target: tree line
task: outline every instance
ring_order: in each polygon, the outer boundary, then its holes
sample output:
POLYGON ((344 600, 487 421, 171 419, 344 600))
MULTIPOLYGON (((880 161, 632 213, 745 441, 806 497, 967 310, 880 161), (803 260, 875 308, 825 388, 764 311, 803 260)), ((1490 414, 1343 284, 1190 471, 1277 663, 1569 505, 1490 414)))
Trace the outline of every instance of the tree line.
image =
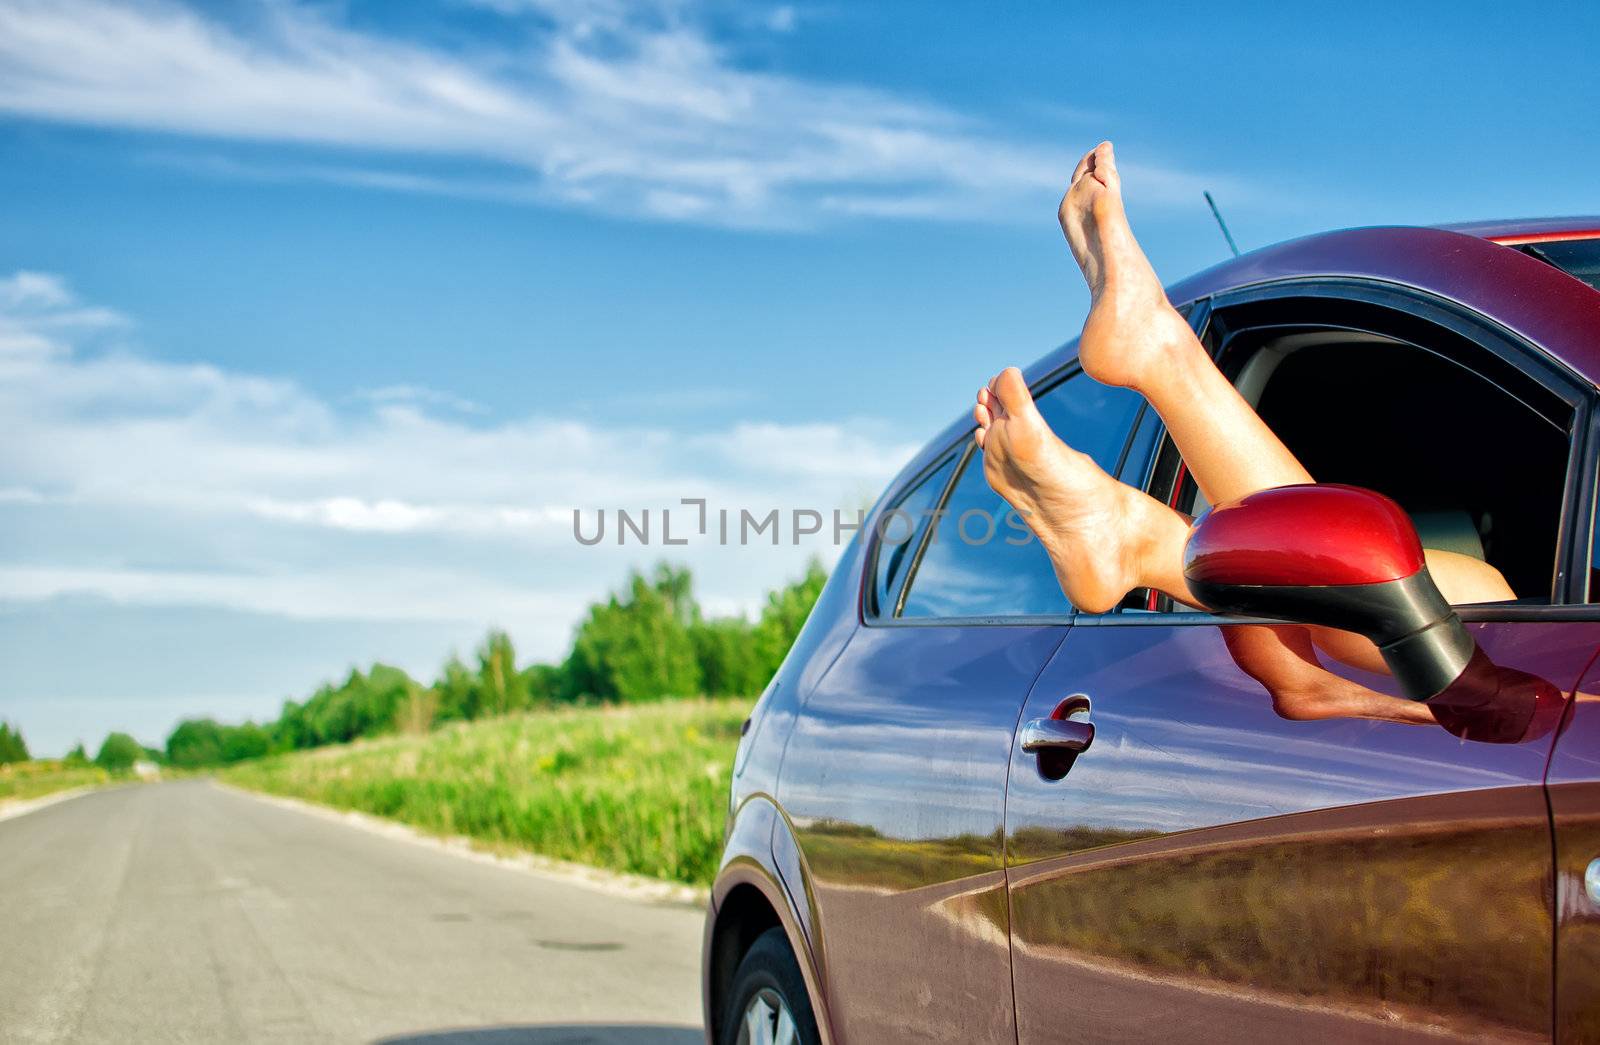
POLYGON ((757 617, 706 617, 694 597, 691 571, 662 562, 649 573, 632 572, 623 588, 589 608, 563 661, 518 667, 512 641, 503 631, 491 631, 468 663, 453 654, 432 683, 419 682, 397 667, 379 663, 364 671, 355 668, 342 682, 325 684, 302 702, 287 700, 276 720, 229 725, 205 717, 181 721, 166 740, 163 762, 180 767, 205 767, 384 734, 424 732, 447 723, 584 702, 630 703, 671 697, 757 695, 774 674, 805 621, 827 577, 819 562, 813 560, 799 579, 771 592, 757 617))
MULTIPOLYGON (((143 746, 127 733, 113 732, 107 736, 95 758, 91 760, 80 742, 60 761, 69 766, 95 764, 114 771, 124 771, 132 768, 136 761, 162 761, 165 753, 143 746)), ((6 721, 0 721, 0 765, 31 761, 31 756, 20 728, 6 721)))

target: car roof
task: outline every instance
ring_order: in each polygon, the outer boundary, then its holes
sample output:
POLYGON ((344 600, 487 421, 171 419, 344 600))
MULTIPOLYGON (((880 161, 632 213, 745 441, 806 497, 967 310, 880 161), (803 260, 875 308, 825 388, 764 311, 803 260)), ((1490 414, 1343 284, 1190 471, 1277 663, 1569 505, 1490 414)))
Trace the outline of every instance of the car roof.
MULTIPOLYGON (((1600 387, 1600 291, 1514 247, 1520 244, 1568 239, 1600 238, 1600 217, 1489 221, 1438 227, 1394 226, 1346 229, 1314 234, 1253 250, 1168 286, 1168 298, 1177 306, 1252 285, 1326 277, 1365 279, 1407 286, 1462 304, 1529 340, 1589 383, 1600 387)), ((891 486, 892 490, 927 465, 941 448, 974 426, 969 412, 952 422, 910 461, 891 486)), ((1021 369, 1030 385, 1074 359, 1077 345, 1074 339, 1021 369)), ((995 370, 1009 360, 995 359, 995 370)))

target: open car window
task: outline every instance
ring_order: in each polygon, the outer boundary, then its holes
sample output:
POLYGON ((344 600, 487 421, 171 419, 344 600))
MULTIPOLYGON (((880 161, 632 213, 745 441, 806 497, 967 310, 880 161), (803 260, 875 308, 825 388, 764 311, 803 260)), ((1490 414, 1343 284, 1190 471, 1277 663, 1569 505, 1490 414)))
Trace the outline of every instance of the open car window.
MULTIPOLYGON (((1318 482, 1341 483, 1373 489, 1394 499, 1412 518, 1424 547, 1479 558, 1500 571, 1520 602, 1543 603, 1552 600, 1571 438, 1571 410, 1505 361, 1443 329, 1434 340, 1411 327, 1400 338, 1376 323, 1361 327, 1321 327, 1283 322, 1293 314, 1281 308, 1259 329, 1240 324, 1227 330, 1218 361, 1239 390, 1318 482)), ((1169 444, 1156 468, 1151 492, 1191 515, 1207 506, 1169 444)), ((1167 609, 1171 603, 1146 594, 1129 608, 1167 609)))

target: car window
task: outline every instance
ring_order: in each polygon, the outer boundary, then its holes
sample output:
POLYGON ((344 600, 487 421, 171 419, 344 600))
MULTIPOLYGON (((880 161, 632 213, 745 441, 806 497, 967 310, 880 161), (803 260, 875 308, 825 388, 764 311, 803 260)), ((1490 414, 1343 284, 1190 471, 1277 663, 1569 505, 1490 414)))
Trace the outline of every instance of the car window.
MULTIPOLYGON (((1289 298, 1222 308, 1224 339, 1217 360, 1240 393, 1317 481, 1365 487, 1393 498, 1412 518, 1424 547, 1482 560, 1499 572, 1518 602, 1550 602, 1562 519, 1573 417, 1569 396, 1541 370, 1527 369, 1498 333, 1485 325, 1474 330, 1435 321, 1436 315, 1455 324, 1454 313, 1438 313, 1429 299, 1397 295, 1395 301, 1375 302, 1329 298, 1289 298)), ((1173 486, 1183 474, 1169 444, 1157 458, 1150 489, 1155 496, 1191 513, 1201 502, 1173 486)))
MULTIPOLYGON (((1047 555, 1021 519, 989 486, 984 477, 982 453, 974 450, 969 456, 914 569, 902 617, 975 617, 1062 614, 1070 611, 1047 555)), ((1105 471, 1114 472, 1141 401, 1134 392, 1105 386, 1079 374, 1038 397, 1039 410, 1052 429, 1070 445, 1093 458, 1105 471)))
POLYGON ((1421 347, 1405 344, 1335 342, 1303 347, 1288 354, 1274 372, 1257 405, 1260 415, 1318 481, 1366 487, 1392 497, 1409 513, 1425 547, 1484 561, 1498 570, 1519 599, 1550 600, 1568 463, 1569 437, 1565 431, 1493 381, 1421 347), (1349 424, 1351 404, 1359 404, 1360 424, 1349 424))
POLYGON ((960 457, 959 453, 952 453, 880 516, 875 528, 878 535, 871 614, 888 616, 893 613, 895 599, 920 539, 960 457))
POLYGON ((1542 243, 1524 248, 1526 252, 1559 268, 1594 288, 1600 291, 1600 239, 1542 243))
POLYGON ((1595 500, 1592 507, 1591 536, 1591 560, 1586 601, 1590 603, 1600 603, 1600 473, 1596 477, 1595 500))

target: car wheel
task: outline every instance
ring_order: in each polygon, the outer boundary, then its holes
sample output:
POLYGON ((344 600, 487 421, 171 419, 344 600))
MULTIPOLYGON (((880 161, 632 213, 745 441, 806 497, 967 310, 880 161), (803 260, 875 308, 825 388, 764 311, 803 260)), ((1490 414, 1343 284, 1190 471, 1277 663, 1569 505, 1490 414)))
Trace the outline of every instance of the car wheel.
POLYGON ((722 1021, 721 1045, 819 1045, 820 1040, 802 974, 781 928, 773 928, 759 936, 739 964, 722 1021))

